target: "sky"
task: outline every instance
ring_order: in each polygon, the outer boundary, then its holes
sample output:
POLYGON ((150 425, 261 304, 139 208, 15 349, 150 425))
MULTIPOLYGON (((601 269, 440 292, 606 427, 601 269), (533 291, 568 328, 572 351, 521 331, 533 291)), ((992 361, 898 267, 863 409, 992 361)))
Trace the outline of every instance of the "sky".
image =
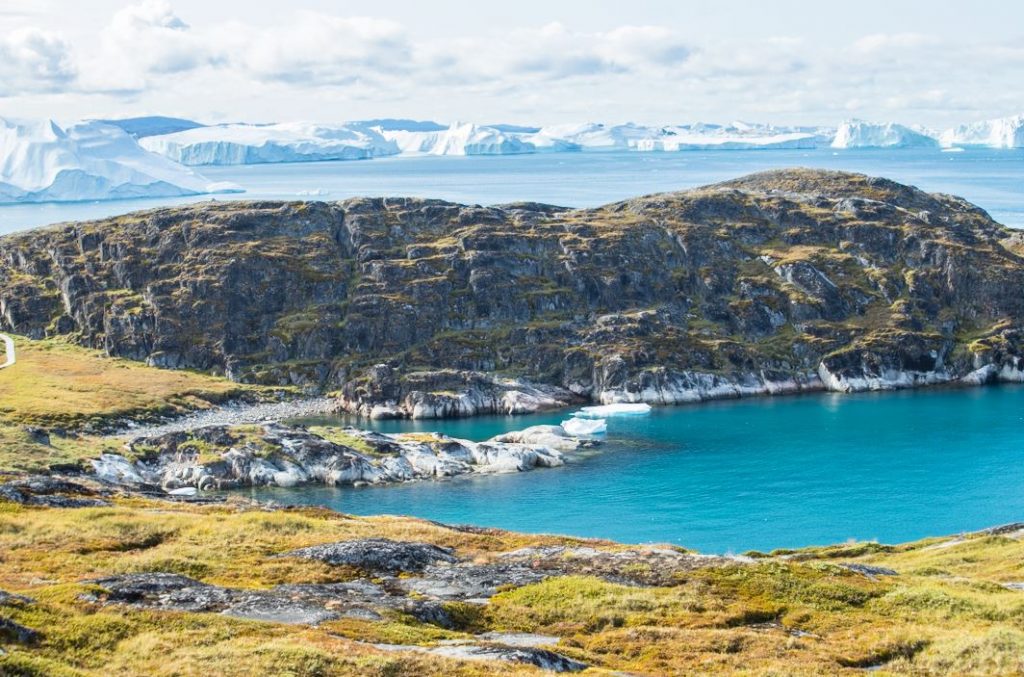
POLYGON ((718 0, 517 0, 513 2, 382 0, 375 1, 279 0, 0 0, 0 116, 54 118, 65 123, 79 118, 172 115, 208 122, 308 120, 335 121, 388 117, 491 123, 548 124, 590 121, 659 124, 733 121, 833 125, 850 118, 920 124, 935 128, 1024 112, 1024 3, 1007 0, 861 0, 857 2, 718 0))

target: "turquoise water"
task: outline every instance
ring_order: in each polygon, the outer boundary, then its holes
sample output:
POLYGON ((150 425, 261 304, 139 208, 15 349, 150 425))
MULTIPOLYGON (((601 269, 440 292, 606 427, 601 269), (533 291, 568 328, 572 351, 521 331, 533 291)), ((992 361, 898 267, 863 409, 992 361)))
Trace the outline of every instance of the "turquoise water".
MULTIPOLYGON (((627 542, 669 542, 708 552, 739 552, 867 539, 896 542, 965 531, 1024 518, 1024 386, 1002 386, 977 389, 948 389, 896 393, 763 398, 660 409, 647 417, 609 418, 609 435, 600 452, 571 461, 566 467, 509 475, 414 483, 390 487, 265 489, 251 492, 256 498, 327 506, 353 514, 406 514, 448 522, 606 538, 627 542)), ((558 414, 523 417, 492 417, 446 421, 376 423, 381 431, 439 430, 458 437, 481 440, 503 431, 562 420, 558 414)))
MULTIPOLYGON (((433 197, 468 203, 491 204, 527 199, 573 207, 588 207, 647 193, 685 189, 772 168, 803 166, 856 171, 890 178, 929 190, 958 194, 987 209, 996 219, 1012 227, 1024 227, 1024 150, 971 149, 957 154, 930 149, 816 150, 767 150, 654 153, 626 152, 588 152, 505 156, 386 158, 364 161, 276 164, 199 168, 210 180, 235 182, 247 190, 246 194, 216 197, 223 199, 314 199, 333 200, 358 195, 391 195, 433 197)), ((61 204, 0 206, 0 234, 56 222, 107 217, 140 209, 208 200, 209 196, 200 197, 61 204)))

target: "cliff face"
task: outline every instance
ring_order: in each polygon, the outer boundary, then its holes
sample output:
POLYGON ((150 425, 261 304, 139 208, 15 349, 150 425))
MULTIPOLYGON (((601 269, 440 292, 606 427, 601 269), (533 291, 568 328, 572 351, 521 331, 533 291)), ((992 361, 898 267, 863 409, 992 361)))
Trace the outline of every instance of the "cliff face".
POLYGON ((341 389, 346 406, 377 415, 445 416, 492 411, 524 411, 578 399, 674 402, 752 393, 828 388, 842 391, 955 381, 1023 380, 1024 272, 1021 238, 960 198, 929 194, 890 181, 845 173, 792 170, 765 173, 691 191, 648 196, 585 211, 530 204, 481 207, 418 199, 353 199, 335 203, 237 202, 157 210, 0 238, 0 329, 32 336, 68 334, 82 344, 163 367, 209 370, 242 381, 341 389))

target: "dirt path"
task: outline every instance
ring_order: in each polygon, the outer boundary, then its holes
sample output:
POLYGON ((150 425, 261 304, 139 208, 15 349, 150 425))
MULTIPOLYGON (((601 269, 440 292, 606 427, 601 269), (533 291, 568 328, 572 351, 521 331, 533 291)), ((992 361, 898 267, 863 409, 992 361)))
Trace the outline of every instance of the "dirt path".
POLYGON ((313 398, 273 403, 249 404, 231 404, 193 413, 167 422, 134 426, 112 432, 107 436, 127 436, 132 438, 156 436, 174 432, 186 432, 200 427, 242 425, 327 414, 337 409, 337 402, 329 398, 313 398))
POLYGON ((10 336, 0 333, 0 340, 5 344, 6 361, 0 364, 0 369, 15 365, 16 359, 14 341, 10 336))

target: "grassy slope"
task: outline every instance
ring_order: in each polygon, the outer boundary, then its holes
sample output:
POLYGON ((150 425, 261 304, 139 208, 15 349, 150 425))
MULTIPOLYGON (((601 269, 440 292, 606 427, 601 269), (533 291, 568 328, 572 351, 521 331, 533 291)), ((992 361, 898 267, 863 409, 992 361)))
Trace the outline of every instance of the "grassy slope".
MULTIPOLYGON (((673 587, 643 588, 618 585, 587 577, 560 578, 501 593, 481 612, 465 613, 463 631, 510 630, 560 635, 559 652, 591 663, 593 674, 616 669, 645 675, 744 671, 750 674, 858 674, 867 666, 888 661, 883 674, 1010 674, 1024 670, 1024 593, 1005 589, 998 583, 1023 579, 1024 542, 1001 536, 976 536, 941 548, 935 540, 894 547, 860 544, 776 554, 754 565, 691 571, 673 587), (835 565, 853 560, 895 568, 901 575, 872 580, 835 565)), ((44 639, 34 648, 0 643, 8 654, 0 659, 0 673, 92 675, 110 674, 190 675, 305 674, 328 675, 517 674, 531 670, 494 663, 460 663, 417 654, 381 652, 359 641, 428 644, 464 635, 396 616, 384 621, 340 620, 312 628, 241 621, 214 614, 163 613, 94 605, 77 598, 90 587, 81 581, 108 573, 151 571, 180 572, 211 583, 253 587, 344 579, 355 574, 318 563, 269 557, 290 548, 357 537, 382 536, 455 546, 463 556, 484 560, 498 551, 571 539, 503 533, 469 534, 418 520, 385 517, 357 518, 317 509, 268 512, 243 505, 202 507, 128 500, 109 508, 66 510, 18 508, 0 503, 0 588, 33 596, 38 606, 0 611, 0 615, 43 631, 44 639)))
MULTIPOLYGON (((696 571, 667 588, 626 587, 587 577, 559 578, 500 594, 484 612, 464 612, 465 627, 451 632, 396 616, 383 622, 342 620, 311 628, 250 622, 209 614, 163 613, 92 605, 79 599, 88 578, 128 571, 169 571, 223 585, 264 587, 282 583, 331 581, 350 575, 314 562, 270 559, 270 555, 295 547, 369 535, 428 541, 456 547, 465 556, 486 559, 490 553, 566 539, 512 534, 469 534, 411 519, 347 517, 323 510, 268 512, 245 506, 198 507, 123 499, 113 508, 69 510, 31 509, 0 503, 0 589, 28 594, 40 602, 27 608, 0 608, 0 615, 43 631, 44 641, 33 647, 14 645, 0 633, 0 674, 99 675, 109 673, 171 675, 209 674, 428 675, 519 674, 529 669, 494 663, 457 662, 418 654, 380 652, 361 642, 429 643, 491 629, 550 633, 562 638, 558 651, 604 669, 649 674, 746 671, 752 674, 859 674, 865 666, 885 662, 887 672, 914 674, 1010 674, 1024 672, 1024 593, 1005 589, 999 583, 1024 580, 1024 543, 1002 536, 979 536, 941 548, 933 541, 894 547, 866 544, 775 554, 752 566, 696 571), (901 575, 873 581, 835 565, 858 560, 896 569, 901 575)), ((198 374, 157 370, 61 343, 18 339, 19 364, 0 373, 0 470, 34 470, 95 455, 115 443, 88 436, 53 437, 50 447, 31 440, 23 425, 79 426, 126 414, 145 415, 201 407, 240 392, 238 385, 198 374)))
POLYGON ((0 371, 0 470, 36 471, 54 464, 74 462, 97 454, 110 443, 88 435, 63 438, 53 435, 49 446, 34 442, 23 428, 28 424, 50 428, 77 428, 130 416, 143 418, 208 407, 213 403, 259 390, 223 379, 191 372, 156 369, 131 361, 105 357, 101 353, 56 340, 35 341, 15 336, 17 364, 0 371))

